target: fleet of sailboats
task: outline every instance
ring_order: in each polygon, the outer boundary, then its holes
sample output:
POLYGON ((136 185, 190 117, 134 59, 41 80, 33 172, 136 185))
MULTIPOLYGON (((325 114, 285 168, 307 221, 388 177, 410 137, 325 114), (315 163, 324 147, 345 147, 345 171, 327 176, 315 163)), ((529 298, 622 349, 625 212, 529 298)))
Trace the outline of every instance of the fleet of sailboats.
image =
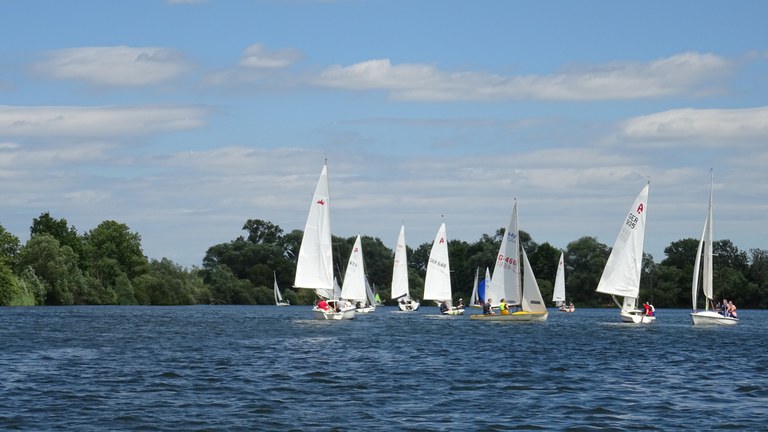
MULTIPOLYGON (((330 207, 327 164, 324 164, 314 192, 297 259, 294 288, 313 290, 320 299, 313 308, 313 314, 317 319, 330 320, 353 319, 356 312, 372 312, 380 301, 368 282, 365 271, 361 238, 357 236, 346 268, 342 287, 338 285, 332 270, 333 258, 331 242, 330 207)), ((470 319, 513 321, 542 321, 547 319, 548 313, 531 265, 519 239, 518 206, 516 201, 502 239, 492 277, 489 268, 481 281, 478 267, 474 280, 470 306, 479 307, 490 298, 491 306, 509 305, 515 309, 503 314, 471 314, 470 319)), ((596 292, 610 295, 619 307, 621 321, 631 323, 649 323, 655 321, 655 314, 638 308, 638 303, 649 190, 649 181, 636 197, 625 218, 602 273, 596 292)), ((711 179, 708 210, 695 260, 692 283, 692 320, 694 325, 734 325, 739 319, 715 310, 713 287, 713 179, 711 179), (700 290, 704 297, 704 310, 698 310, 697 302, 700 290)), ((464 306, 452 307, 452 286, 446 227, 442 222, 431 247, 424 284, 423 300, 432 300, 441 306, 441 314, 464 315, 464 306)), ((392 276, 391 297, 402 311, 417 311, 421 303, 410 296, 404 224, 400 230, 395 250, 392 276)), ((574 312, 573 306, 566 303, 564 268, 564 253, 559 258, 552 299, 561 311, 574 312)), ((273 271, 275 304, 279 306, 291 305, 281 295, 276 276, 273 271)))
POLYGON ((698 247, 694 267, 692 285, 692 301, 693 309, 691 315, 694 325, 733 325, 738 323, 738 319, 716 311, 714 306, 713 275, 713 186, 714 185, 713 176, 711 176, 710 193, 708 210, 701 238, 698 247), (701 271, 701 285, 705 306, 704 310, 697 310, 697 301, 699 288, 700 273, 701 271))
POLYGON ((655 321, 655 316, 647 314, 644 310, 638 309, 637 304, 639 292, 643 253, 643 247, 646 224, 647 205, 649 190, 649 183, 647 183, 638 194, 623 223, 604 269, 596 291, 600 293, 610 294, 620 309, 620 317, 623 322, 634 323, 649 323, 655 321), (619 302, 617 297, 621 297, 624 302, 619 302))

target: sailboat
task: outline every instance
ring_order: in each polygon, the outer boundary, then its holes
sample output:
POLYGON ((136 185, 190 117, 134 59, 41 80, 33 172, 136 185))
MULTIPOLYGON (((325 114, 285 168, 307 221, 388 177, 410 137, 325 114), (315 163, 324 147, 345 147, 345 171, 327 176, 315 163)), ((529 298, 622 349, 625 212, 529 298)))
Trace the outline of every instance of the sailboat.
POLYGON ((623 223, 604 269, 596 291, 600 293, 610 294, 617 305, 621 308, 620 315, 622 321, 630 323, 649 323, 655 321, 655 316, 647 315, 644 311, 637 308, 642 264, 644 236, 646 225, 647 204, 649 189, 649 181, 637 196, 623 223), (617 296, 623 298, 623 302, 619 302, 617 296))
POLYGON ((566 305, 565 287, 564 264, 564 254, 561 253, 558 264, 554 287, 553 295, 552 299, 561 312, 574 312, 576 308, 572 305, 566 305))
POLYGON ((691 315, 694 325, 734 325, 738 323, 738 318, 723 315, 714 310, 713 275, 713 222, 712 218, 713 212, 713 179, 712 177, 710 189, 710 196, 707 216, 705 222, 695 261, 692 284, 692 297, 693 309, 691 315), (702 311, 697 311, 697 301, 699 286, 699 277, 700 267, 702 274, 702 292, 705 298, 705 309, 702 311))
POLYGON ((339 299, 334 290, 334 284, 330 216, 330 202, 327 167, 324 163, 312 200, 303 235, 298 257, 294 284, 295 288, 312 289, 322 298, 313 308, 313 313, 316 319, 329 320, 353 319, 355 315, 355 307, 347 302, 339 299))
POLYGON ((493 306, 500 306, 502 298, 512 305, 518 306, 518 310, 512 313, 487 315, 483 314, 471 315, 469 319, 503 321, 543 321, 547 319, 548 313, 542 297, 533 271, 524 249, 520 246, 517 202, 515 202, 509 224, 504 233, 490 285, 486 289, 486 299, 490 299, 493 306), (521 279, 520 266, 520 259, 521 255, 524 273, 521 279))
POLYGON ((395 251, 391 289, 391 298, 398 301, 398 306, 401 311, 409 312, 418 310, 420 303, 410 297, 409 290, 409 286, 407 260, 407 252, 405 240, 404 225, 401 228, 398 238, 395 251))
POLYGON ((473 284, 473 290, 470 299, 470 304, 472 308, 482 308, 485 297, 486 288, 491 281, 489 269, 486 267, 485 274, 485 278, 478 281, 479 275, 479 267, 476 271, 475 278, 473 284))
POLYGON ((367 283, 363 258, 363 251, 361 241, 361 237, 358 235, 353 246, 346 269, 341 289, 341 297, 355 305, 357 313, 366 313, 375 311, 375 306, 368 306, 368 292, 370 288, 367 283))
POLYGON ((276 274, 277 273, 273 272, 274 282, 274 290, 275 300, 276 306, 289 306, 290 302, 286 300, 283 300, 282 296, 279 289, 276 278, 276 274))
POLYGON ((460 315, 464 314, 464 308, 456 307, 451 307, 452 297, 452 292, 450 276, 450 270, 445 223, 442 223, 437 233, 431 249, 425 277, 424 300, 434 300, 441 305, 441 313, 445 315, 460 315))

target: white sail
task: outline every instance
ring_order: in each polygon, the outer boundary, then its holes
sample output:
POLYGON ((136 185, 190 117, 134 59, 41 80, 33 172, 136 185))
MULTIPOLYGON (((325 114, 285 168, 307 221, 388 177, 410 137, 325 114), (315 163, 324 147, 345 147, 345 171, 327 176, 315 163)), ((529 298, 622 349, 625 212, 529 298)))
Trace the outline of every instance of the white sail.
POLYGON ((692 298, 693 310, 691 314, 694 325, 734 325, 738 323, 739 319, 729 313, 725 314, 712 309, 714 297, 713 282, 713 189, 714 181, 712 176, 711 182, 709 204, 702 235, 699 243, 694 268, 692 286, 692 298), (697 311, 697 303, 699 276, 700 270, 702 274, 701 281, 702 289, 705 299, 705 307, 703 311, 697 311))
POLYGON ((274 288, 273 286, 275 298, 276 303, 281 303, 283 300, 281 293, 280 293, 276 278, 276 274, 277 273, 273 272, 274 282, 274 288))
POLYGON ((476 272, 473 283, 473 289, 470 298, 470 305, 474 305, 478 303, 478 294, 479 272, 479 268, 480 267, 476 268, 476 272))
POLYGON ((298 288, 314 289, 320 292, 333 289, 333 269, 331 233, 328 178, 326 165, 324 165, 314 193, 304 231, 298 257, 294 286, 298 288))
POLYGON ((624 297, 624 309, 630 307, 639 294, 639 290, 643 251, 644 235, 645 231, 649 185, 646 184, 636 198, 625 219, 604 269, 596 291, 602 293, 624 297))
POLYGON ((698 248, 694 268, 692 287, 692 294, 693 310, 697 309, 696 305, 697 301, 700 268, 703 273, 702 284, 702 291, 705 297, 705 310, 710 310, 710 301, 714 298, 713 287, 713 262, 712 258, 713 252, 713 229, 712 222, 713 200, 713 180, 710 189, 710 195, 707 215, 698 248))
POLYGON ((564 255, 562 252, 559 259, 554 288, 552 301, 554 301, 557 306, 561 306, 566 300, 565 295, 565 288, 564 265, 564 255))
POLYGON ((401 228, 398 238, 395 251, 391 290, 391 299, 397 299, 403 297, 409 298, 409 287, 407 263, 407 253, 405 241, 404 224, 401 228))
POLYGON ((524 249, 522 251, 524 272, 522 296, 521 303, 521 307, 523 311, 541 313, 546 312, 546 306, 541 295, 534 273, 524 249))
POLYGON ((343 280, 341 291, 341 298, 349 300, 362 301, 366 301, 367 297, 366 290, 366 279, 363 258, 363 252, 361 242, 361 237, 358 235, 353 246, 343 280))
POLYGON ((445 223, 442 223, 438 231, 432 246, 426 273, 423 300, 430 300, 443 301, 452 299, 452 293, 450 275, 450 270, 445 223))
POLYGON ((520 248, 519 235, 517 202, 515 202, 508 226, 505 231, 499 251, 490 284, 486 284, 485 299, 490 298, 494 306, 498 306, 499 302, 503 297, 508 303, 515 304, 519 304, 521 300, 521 293, 522 289, 520 281, 520 248))

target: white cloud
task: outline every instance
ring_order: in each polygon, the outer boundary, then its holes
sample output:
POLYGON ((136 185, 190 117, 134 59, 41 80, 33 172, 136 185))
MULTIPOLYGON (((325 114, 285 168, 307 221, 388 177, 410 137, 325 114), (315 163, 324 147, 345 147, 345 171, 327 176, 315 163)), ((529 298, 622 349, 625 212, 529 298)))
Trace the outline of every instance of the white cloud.
POLYGON ((180 76, 189 69, 188 63, 175 51, 163 48, 153 47, 105 46, 101 47, 83 47, 58 50, 48 53, 45 59, 32 67, 37 74, 57 79, 81 80, 93 85, 123 87, 132 87, 158 84, 180 76))
POLYGON ((244 67, 251 68, 265 68, 269 69, 278 68, 284 68, 290 66, 301 58, 301 54, 297 50, 288 48, 272 51, 268 50, 263 44, 255 44, 246 48, 240 60, 239 64, 244 67))
POLYGON ((125 136, 140 136, 202 127, 205 123, 206 110, 198 107, 172 106, 154 106, 120 107, 111 106, 97 107, 53 106, 30 107, 4 106, 0 105, 0 137, 103 138, 111 138, 118 139, 125 136))
POLYGON ((668 143, 675 142, 685 145, 694 143, 698 145, 721 145, 726 141, 730 143, 742 141, 762 142, 768 134, 768 106, 744 109, 676 109, 633 118, 625 122, 620 131, 620 135, 626 139, 668 143))
POLYGON ((386 90, 394 99, 421 101, 447 101, 476 100, 483 101, 528 99, 551 100, 595 100, 649 98, 674 95, 693 91, 697 92, 712 79, 728 73, 730 69, 729 61, 715 55, 688 52, 646 63, 611 63, 600 67, 583 70, 576 70, 550 75, 505 76, 480 72, 444 72, 431 65, 421 64, 392 65, 389 59, 371 60, 347 66, 332 66, 321 73, 316 81, 316 85, 351 90, 386 90))

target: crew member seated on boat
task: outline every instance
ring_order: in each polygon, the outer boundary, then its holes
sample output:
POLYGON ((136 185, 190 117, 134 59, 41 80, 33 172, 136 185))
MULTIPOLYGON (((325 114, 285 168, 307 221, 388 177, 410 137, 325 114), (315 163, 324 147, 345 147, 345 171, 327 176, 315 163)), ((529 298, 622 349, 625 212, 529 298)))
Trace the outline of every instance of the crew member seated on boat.
POLYGON ((502 298, 499 305, 500 313, 502 315, 508 315, 509 313, 509 307, 504 298, 502 298))
POLYGON ((317 307, 323 310, 327 311, 329 310, 329 306, 326 300, 322 299, 317 303, 317 307))
POLYGON ((440 312, 443 313, 447 312, 449 309, 448 304, 447 306, 447 301, 443 301, 440 306, 440 312))
POLYGON ((461 309, 465 307, 465 305, 462 298, 460 298, 456 307, 457 309, 461 309))
POLYGON ((483 305, 483 314, 486 315, 494 315, 494 314, 492 306, 492 299, 490 298, 489 297, 483 305))

